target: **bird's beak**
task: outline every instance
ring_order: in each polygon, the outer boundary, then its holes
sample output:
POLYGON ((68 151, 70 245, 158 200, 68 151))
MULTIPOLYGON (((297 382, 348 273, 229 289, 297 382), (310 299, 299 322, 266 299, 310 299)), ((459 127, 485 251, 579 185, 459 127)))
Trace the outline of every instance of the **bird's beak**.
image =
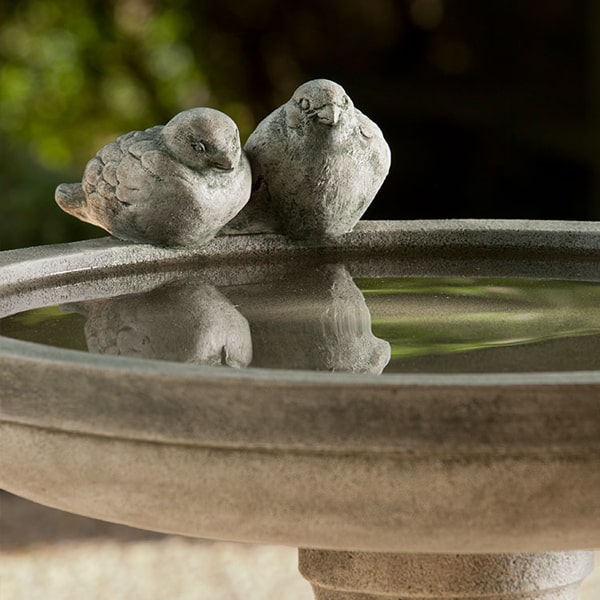
POLYGON ((242 152, 239 140, 239 137, 236 136, 231 142, 227 148, 217 155, 212 157, 211 163, 215 168, 225 171, 232 171, 239 162, 242 152))
POLYGON ((229 171, 233 170, 234 166, 232 159, 227 156, 221 156, 216 158, 211 161, 214 167, 220 170, 229 171))
POLYGON ((336 125, 339 120, 341 112, 340 108, 334 104, 326 104, 321 108, 316 111, 317 118, 320 123, 331 127, 336 125))

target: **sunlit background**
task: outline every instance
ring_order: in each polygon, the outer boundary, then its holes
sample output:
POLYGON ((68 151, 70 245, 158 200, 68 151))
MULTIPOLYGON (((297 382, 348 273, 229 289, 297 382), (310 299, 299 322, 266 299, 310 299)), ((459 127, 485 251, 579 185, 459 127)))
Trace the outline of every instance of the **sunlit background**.
POLYGON ((0 249, 74 240, 105 234, 62 213, 53 202, 54 189, 59 182, 79 180, 85 164, 101 145, 127 131, 165 122, 179 110, 206 104, 225 111, 237 121, 244 140, 261 118, 288 99, 296 86, 310 78, 327 77, 342 83, 358 107, 380 125, 392 148, 393 169, 366 218, 483 218, 600 219, 600 3, 595 0, 532 0, 525 2, 450 0, 308 0, 292 3, 269 0, 112 0, 0 1, 0 249))

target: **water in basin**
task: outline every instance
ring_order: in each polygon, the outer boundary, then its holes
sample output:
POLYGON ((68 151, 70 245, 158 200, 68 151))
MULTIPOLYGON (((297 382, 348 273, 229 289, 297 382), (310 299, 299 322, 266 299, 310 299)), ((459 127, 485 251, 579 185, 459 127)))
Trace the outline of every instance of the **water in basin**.
POLYGON ((37 308, 0 319, 0 335, 65 348, 101 353, 241 368, 281 368, 368 373, 467 373, 592 370, 600 368, 600 284, 593 282, 512 278, 434 277, 352 277, 344 265, 330 264, 265 278, 241 285, 212 285, 197 274, 179 275, 151 290, 37 308))

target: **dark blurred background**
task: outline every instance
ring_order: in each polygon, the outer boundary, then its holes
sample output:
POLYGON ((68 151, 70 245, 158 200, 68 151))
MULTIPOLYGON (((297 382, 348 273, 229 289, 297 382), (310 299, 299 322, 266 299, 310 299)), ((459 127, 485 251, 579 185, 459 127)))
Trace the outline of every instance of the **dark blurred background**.
POLYGON ((393 150, 392 171, 366 217, 379 219, 476 218, 600 219, 600 3, 596 0, 529 0, 522 2, 459 0, 307 0, 295 3, 272 0, 110 0, 20 0, 0 0, 0 249, 81 239, 105 234, 62 213, 54 204, 53 193, 58 182, 79 180, 84 165, 100 146, 122 133, 165 122, 176 113, 191 106, 210 105, 229 113, 238 123, 244 141, 258 121, 288 98, 300 82, 324 76, 341 83, 359 108, 380 125, 393 150))

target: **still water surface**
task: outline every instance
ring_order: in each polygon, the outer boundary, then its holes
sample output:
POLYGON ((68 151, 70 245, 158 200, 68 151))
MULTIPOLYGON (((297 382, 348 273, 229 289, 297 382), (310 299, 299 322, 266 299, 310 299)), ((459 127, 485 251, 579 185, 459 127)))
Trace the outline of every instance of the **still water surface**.
POLYGON ((180 278, 147 292, 34 309, 0 319, 0 335, 59 347, 99 353, 243 368, 252 367, 303 369, 365 373, 466 373, 587 370, 600 369, 600 284, 576 281, 517 279, 449 278, 352 278, 343 265, 326 265, 303 273, 254 284, 215 287, 195 277, 180 278))

